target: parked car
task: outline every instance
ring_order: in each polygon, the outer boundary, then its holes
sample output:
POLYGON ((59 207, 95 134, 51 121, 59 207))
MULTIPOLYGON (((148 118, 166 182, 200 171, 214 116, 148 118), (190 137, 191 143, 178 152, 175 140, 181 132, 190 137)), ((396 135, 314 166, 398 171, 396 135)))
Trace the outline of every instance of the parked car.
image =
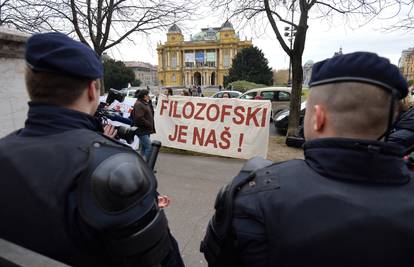
POLYGON ((272 115, 271 117, 274 121, 275 115, 281 111, 289 108, 291 95, 291 88, 287 87, 267 87, 263 88, 258 88, 249 90, 243 94, 239 98, 241 99, 270 100, 272 105, 272 115))
MULTIPOLYGON (((126 97, 131 98, 136 98, 135 95, 135 94, 137 90, 142 90, 147 88, 141 87, 128 87, 130 88, 125 88, 121 90, 120 91, 126 94, 126 97)), ((153 104, 154 105, 156 101, 156 96, 150 92, 149 95, 150 98, 153 104)))
POLYGON ((127 89, 123 89, 120 91, 126 94, 126 97, 135 97, 135 92, 140 89, 136 88, 125 88, 127 89))
POLYGON ((242 94, 241 92, 237 91, 220 91, 211 96, 213 98, 222 98, 224 93, 228 93, 230 96, 230 98, 237 98, 241 96, 242 94))
MULTIPOLYGON (((284 109, 286 110, 279 111, 274 117, 274 124, 276 128, 279 133, 286 134, 286 132, 288 127, 289 113, 290 115, 289 109, 284 109)), ((306 101, 305 101, 301 103, 300 112, 300 119, 299 124, 302 125, 303 125, 303 121, 306 110, 306 101)))

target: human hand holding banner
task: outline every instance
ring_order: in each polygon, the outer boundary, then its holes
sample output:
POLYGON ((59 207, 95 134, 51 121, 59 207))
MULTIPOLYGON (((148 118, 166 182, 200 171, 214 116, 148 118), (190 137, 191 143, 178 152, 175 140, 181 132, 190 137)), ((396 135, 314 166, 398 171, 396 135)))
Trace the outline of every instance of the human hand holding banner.
POLYGON ((210 154, 246 159, 256 156, 266 157, 268 148, 270 116, 271 112, 271 101, 261 100, 222 99, 179 96, 168 97, 160 95, 155 113, 155 121, 156 133, 153 139, 161 141, 164 146, 210 154))

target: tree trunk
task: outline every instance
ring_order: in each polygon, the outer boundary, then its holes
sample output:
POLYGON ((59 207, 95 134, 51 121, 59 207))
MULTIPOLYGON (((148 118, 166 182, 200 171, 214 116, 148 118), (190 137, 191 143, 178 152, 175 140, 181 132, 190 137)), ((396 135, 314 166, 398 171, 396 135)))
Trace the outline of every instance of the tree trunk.
POLYGON ((298 136, 298 130, 300 115, 300 110, 303 78, 302 59, 301 55, 293 54, 292 59, 291 57, 292 63, 292 87, 290 105, 290 112, 288 126, 287 136, 298 136))
MULTIPOLYGON (((100 90, 100 94, 102 97, 105 93, 105 90, 104 75, 103 75, 100 80, 101 86, 100 90)), ((96 51, 102 64, 104 63, 103 60, 102 56, 102 52, 99 52, 99 53, 96 51)), ((105 73, 105 70, 104 71, 105 73)))
POLYGON ((306 35, 308 27, 307 23, 308 17, 308 13, 310 6, 306 5, 306 1, 300 0, 299 4, 301 12, 296 34, 294 42, 294 47, 290 54, 291 61, 292 65, 292 87, 290 107, 290 112, 288 126, 287 136, 297 136, 300 117, 300 112, 302 89, 303 78, 302 59, 303 52, 305 47, 306 35))

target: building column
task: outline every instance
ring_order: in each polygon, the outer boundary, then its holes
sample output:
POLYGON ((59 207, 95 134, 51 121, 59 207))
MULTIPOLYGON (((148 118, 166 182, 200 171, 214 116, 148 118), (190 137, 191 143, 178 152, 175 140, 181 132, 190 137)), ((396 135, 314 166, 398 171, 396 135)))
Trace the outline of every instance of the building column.
POLYGON ((181 66, 180 61, 179 51, 177 49, 176 54, 176 60, 177 64, 176 68, 179 68, 181 66))
POLYGON ((223 48, 222 47, 218 50, 220 50, 220 66, 223 68, 224 67, 223 62, 224 58, 223 57, 223 48))

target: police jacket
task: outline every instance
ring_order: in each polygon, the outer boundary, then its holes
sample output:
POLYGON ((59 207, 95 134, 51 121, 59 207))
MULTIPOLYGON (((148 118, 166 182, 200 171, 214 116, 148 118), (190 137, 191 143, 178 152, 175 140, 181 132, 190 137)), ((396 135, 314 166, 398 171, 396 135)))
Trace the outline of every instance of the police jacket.
MULTIPOLYGON (((134 237, 138 245, 128 246, 127 239, 140 222, 140 229, 155 221, 154 217, 165 226, 167 221, 152 203, 156 203, 156 192, 153 180, 146 180, 138 187, 147 188, 144 195, 139 195, 139 201, 135 198, 132 203, 130 196, 137 197, 131 190, 135 185, 130 183, 128 187, 118 181, 125 179, 132 182, 122 173, 125 168, 120 168, 118 173, 111 173, 110 180, 105 180, 110 172, 100 165, 92 168, 93 162, 99 162, 115 155, 126 158, 126 162, 132 158, 138 164, 143 164, 130 150, 106 138, 99 133, 100 124, 94 117, 73 110, 47 105, 29 103, 29 114, 24 128, 0 139, 0 166, 2 174, 0 180, 0 237, 41 254, 72 266, 123 266, 114 260, 122 253, 135 253, 134 249, 143 249, 147 244, 151 244, 153 235, 146 235, 143 243, 139 234, 134 237), (111 192, 122 193, 122 196, 109 194, 113 201, 108 201, 108 193, 104 192, 108 183, 111 192), (133 221, 141 215, 145 220, 133 221), (123 205, 127 205, 127 209, 118 208, 123 205), (125 203, 119 203, 121 197, 125 203), (151 209, 145 210, 148 205, 151 209), (126 224, 131 221, 135 224, 126 224)), ((169 233, 164 227, 157 232, 165 245, 162 252, 156 251, 161 259, 177 245, 170 240, 169 233)), ((137 170, 145 172, 145 168, 137 170)))
POLYGON ((389 135, 388 140, 388 142, 394 143, 402 145, 405 149, 407 149, 414 145, 414 108, 412 108, 407 111, 401 115, 401 116, 395 124, 393 132, 389 135))
MULTIPOLYGON (((327 138, 306 142, 304 146, 305 160, 293 160, 269 166, 254 172, 236 191, 232 209, 231 226, 227 232, 227 237, 218 236, 219 243, 209 244, 209 236, 220 233, 220 222, 223 218, 213 218, 208 229, 204 246, 205 256, 211 256, 211 250, 215 257, 210 258, 209 266, 226 266, 221 263, 232 258, 233 266, 361 266, 414 266, 414 255, 412 251, 414 240, 414 188, 411 174, 402 159, 402 152, 399 146, 377 142, 334 138, 327 138), (223 243, 226 238, 232 241, 223 243), (216 245, 221 243, 222 248, 216 245)), ((220 210, 221 203, 216 203, 216 209, 220 210)), ((223 216, 216 211, 215 217, 223 216)))

